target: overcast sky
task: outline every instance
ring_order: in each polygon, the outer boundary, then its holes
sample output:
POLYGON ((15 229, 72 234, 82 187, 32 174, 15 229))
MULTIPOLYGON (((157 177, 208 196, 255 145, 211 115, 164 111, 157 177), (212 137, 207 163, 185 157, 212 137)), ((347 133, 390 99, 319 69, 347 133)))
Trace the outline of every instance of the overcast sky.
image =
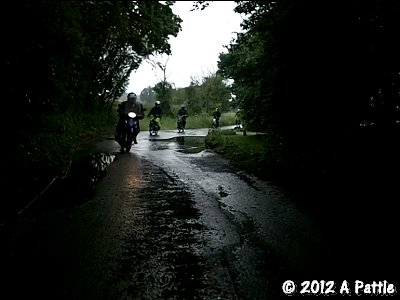
MULTIPOLYGON (((228 45, 232 38, 236 36, 234 33, 240 31, 241 16, 232 10, 237 5, 232 1, 213 1, 205 10, 191 11, 193 1, 177 1, 172 8, 175 14, 179 15, 183 21, 181 24, 182 30, 178 33, 177 37, 171 37, 170 41, 172 54, 167 63, 167 81, 173 84, 178 88, 189 86, 192 77, 200 79, 208 75, 217 71, 218 54, 226 51, 222 45, 228 45)), ((143 62, 136 72, 132 72, 127 92, 134 92, 139 95, 143 89, 154 85, 162 80, 163 76, 161 70, 157 69, 153 70, 149 63, 143 62)), ((167 62, 167 56, 157 59, 163 63, 167 62)))

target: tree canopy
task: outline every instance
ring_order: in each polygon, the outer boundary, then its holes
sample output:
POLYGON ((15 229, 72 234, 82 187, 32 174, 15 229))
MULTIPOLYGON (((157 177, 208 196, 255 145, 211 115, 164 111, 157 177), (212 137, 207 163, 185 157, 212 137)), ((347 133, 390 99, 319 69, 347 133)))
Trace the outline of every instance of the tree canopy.
MULTIPOLYGON (((303 151, 308 146, 310 151, 329 147, 329 151, 341 144, 354 140, 362 134, 363 127, 374 128, 383 133, 397 131, 400 120, 400 68, 399 45, 396 41, 400 31, 400 0, 381 1, 377 0, 363 1, 358 0, 344 1, 301 1, 283 0, 281 1, 237 1, 235 11, 246 16, 242 24, 243 31, 228 47, 228 53, 221 54, 218 64, 220 75, 234 80, 232 89, 248 123, 258 130, 269 130, 279 134, 296 151, 303 151)), ((393 142, 397 136, 391 136, 393 142)))
POLYGON ((14 105, 23 106, 31 112, 41 113, 47 110, 65 110, 72 106, 82 109, 89 109, 115 100, 124 92, 131 72, 138 68, 143 59, 156 51, 160 53, 170 53, 169 36, 176 36, 180 30, 181 19, 173 13, 171 7, 173 1, 160 2, 155 1, 17 1, 10 3, 2 9, 1 18, 2 25, 3 51, 1 58, 5 96, 14 105))
MULTIPOLYGON (((14 198, 26 200, 28 196, 21 194, 37 192, 56 174, 63 174, 68 167, 77 142, 81 142, 86 132, 99 132, 98 129, 113 126, 115 112, 112 108, 114 103, 126 90, 130 73, 138 68, 142 61, 155 52, 170 54, 169 38, 178 34, 181 29, 181 18, 172 12, 173 1, 41 1, 22 0, 9 2, 3 6, 0 13, 2 48, 0 57, 2 89, 2 111, 10 117, 2 116, 1 123, 8 146, 1 149, 2 156, 6 157, 0 182, 2 188, 10 189, 14 193, 22 193, 14 198), (24 184, 22 187, 20 173, 14 170, 24 170, 24 184)), ((15 205, 9 201, 0 203, 0 211, 6 211, 2 205, 15 205)))

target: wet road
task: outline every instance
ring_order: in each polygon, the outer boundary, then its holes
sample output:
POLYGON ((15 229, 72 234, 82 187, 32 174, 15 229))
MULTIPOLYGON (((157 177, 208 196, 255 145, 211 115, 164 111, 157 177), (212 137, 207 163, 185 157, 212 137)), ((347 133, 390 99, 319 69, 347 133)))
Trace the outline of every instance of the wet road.
POLYGON ((185 134, 178 134, 174 131, 162 131, 154 138, 143 132, 138 137, 139 144, 133 146, 130 153, 118 153, 119 147, 112 139, 105 140, 88 151, 100 155, 105 175, 96 185, 92 195, 84 200, 78 198, 85 192, 77 186, 70 186, 61 195, 56 192, 40 199, 13 224, 2 254, 4 295, 3 299, 19 299, 23 296, 58 299, 285 299, 281 287, 284 280, 329 279, 322 277, 321 268, 330 268, 330 246, 313 218, 294 203, 282 189, 267 182, 259 181, 246 173, 233 169, 225 159, 204 149, 204 137, 208 132, 204 130, 187 130, 185 134), (53 205, 54 197, 59 197, 63 204, 53 205))

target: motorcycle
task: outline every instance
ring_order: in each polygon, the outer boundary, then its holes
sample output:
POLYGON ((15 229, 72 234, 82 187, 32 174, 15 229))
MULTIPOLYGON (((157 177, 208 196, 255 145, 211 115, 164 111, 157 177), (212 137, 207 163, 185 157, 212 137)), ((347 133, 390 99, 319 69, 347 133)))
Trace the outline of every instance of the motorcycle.
POLYGON ((187 116, 181 115, 179 116, 178 117, 177 125, 178 133, 184 133, 184 129, 185 129, 183 125, 184 123, 184 118, 187 116))
POLYGON ((122 153, 124 151, 129 152, 131 148, 132 144, 134 138, 138 132, 139 127, 138 120, 136 113, 130 111, 124 121, 124 127, 118 137, 116 135, 116 139, 119 144, 120 144, 122 153))
POLYGON ((211 128, 218 128, 219 124, 218 120, 216 119, 218 118, 213 117, 212 124, 211 123, 211 128))
POLYGON ((236 123, 234 127, 234 130, 239 130, 239 131, 243 129, 243 127, 240 121, 241 120, 236 120, 236 122, 234 123, 236 123))
POLYGON ((160 130, 160 122, 161 118, 159 117, 154 117, 150 120, 149 129, 149 133, 151 137, 154 133, 154 135, 158 135, 158 131, 160 130))

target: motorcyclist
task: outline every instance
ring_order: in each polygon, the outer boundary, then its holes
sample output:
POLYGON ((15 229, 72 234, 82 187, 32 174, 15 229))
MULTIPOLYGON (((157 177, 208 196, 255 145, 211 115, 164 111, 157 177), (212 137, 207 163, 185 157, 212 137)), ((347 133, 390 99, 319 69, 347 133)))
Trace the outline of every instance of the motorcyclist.
POLYGON ((182 117, 182 129, 185 129, 186 121, 187 116, 188 118, 188 112, 184 104, 182 104, 180 110, 178 112, 178 116, 182 117))
POLYGON ((159 128, 161 127, 160 125, 162 114, 163 116, 163 112, 162 110, 160 101, 156 101, 154 107, 152 107, 148 114, 148 117, 153 116, 153 119, 156 121, 159 128))
POLYGON ((221 116, 221 114, 218 107, 217 107, 213 113, 213 118, 215 118, 216 122, 216 127, 219 127, 219 120, 221 116))
POLYGON ((119 143, 121 147, 121 152, 123 149, 121 143, 123 131, 125 127, 125 121, 127 117, 129 112, 134 112, 137 116, 137 121, 138 127, 137 132, 134 133, 133 138, 133 142, 137 145, 137 136, 140 131, 139 120, 143 119, 143 105, 137 102, 137 97, 135 93, 132 92, 127 94, 127 100, 120 103, 117 110, 118 115, 119 119, 116 127, 115 140, 119 143))

